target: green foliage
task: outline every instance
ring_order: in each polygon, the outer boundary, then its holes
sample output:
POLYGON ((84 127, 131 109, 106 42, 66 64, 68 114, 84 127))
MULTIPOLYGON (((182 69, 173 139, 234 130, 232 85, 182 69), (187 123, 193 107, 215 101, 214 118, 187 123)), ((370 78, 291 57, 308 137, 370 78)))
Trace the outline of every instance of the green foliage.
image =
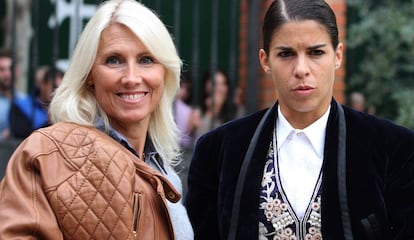
POLYGON ((349 51, 353 51, 359 55, 356 69, 352 72, 348 73, 348 78, 347 91, 357 90, 364 93, 367 99, 368 104, 375 107, 377 115, 391 119, 410 128, 414 128, 414 20, 413 16, 414 8, 414 0, 406 1, 399 3, 392 1, 386 1, 380 6, 373 7, 368 5, 368 2, 364 0, 352 0, 347 2, 350 8, 356 11, 358 20, 349 25, 346 44, 349 51))
POLYGON ((409 126, 409 127, 413 128, 414 112, 414 90, 412 89, 406 89, 396 93, 395 94, 394 98, 395 97, 399 103, 398 116, 397 120, 395 121, 405 126, 409 126))

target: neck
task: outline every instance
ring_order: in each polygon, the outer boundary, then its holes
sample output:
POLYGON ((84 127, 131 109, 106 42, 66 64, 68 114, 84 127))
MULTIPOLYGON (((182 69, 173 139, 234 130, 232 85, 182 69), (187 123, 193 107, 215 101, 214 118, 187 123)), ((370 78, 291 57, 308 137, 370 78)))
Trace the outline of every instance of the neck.
POLYGON ((281 111, 283 115, 289 123, 294 129, 304 129, 309 126, 322 117, 325 112, 326 112, 328 108, 324 109, 323 111, 303 112, 298 112, 286 111, 282 108, 281 107, 281 111))
POLYGON ((131 146, 139 155, 142 160, 142 155, 144 151, 145 144, 148 130, 148 124, 143 122, 147 122, 145 121, 141 121, 140 123, 134 124, 136 125, 126 123, 122 124, 117 124, 111 123, 111 126, 125 137, 128 141, 131 146))

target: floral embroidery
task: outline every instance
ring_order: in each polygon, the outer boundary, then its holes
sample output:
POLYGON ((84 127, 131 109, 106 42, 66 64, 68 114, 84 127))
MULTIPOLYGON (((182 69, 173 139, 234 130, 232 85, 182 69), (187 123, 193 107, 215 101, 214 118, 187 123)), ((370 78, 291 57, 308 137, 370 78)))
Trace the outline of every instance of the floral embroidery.
POLYGON ((299 239, 308 240, 322 240, 321 227, 321 200, 320 193, 317 192, 320 186, 321 178, 319 178, 314 195, 303 219, 299 220, 296 216, 289 204, 283 192, 279 190, 281 184, 279 179, 275 162, 274 144, 273 141, 270 145, 266 160, 261 186, 261 191, 259 208, 260 212, 259 221, 259 240, 295 240, 299 239))

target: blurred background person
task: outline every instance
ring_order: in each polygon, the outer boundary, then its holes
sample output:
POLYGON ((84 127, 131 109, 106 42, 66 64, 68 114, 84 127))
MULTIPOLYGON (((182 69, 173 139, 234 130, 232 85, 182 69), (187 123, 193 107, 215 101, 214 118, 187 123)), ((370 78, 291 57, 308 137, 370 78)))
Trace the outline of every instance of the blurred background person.
MULTIPOLYGON (((13 93, 12 78, 12 72, 13 60, 11 52, 5 49, 0 49, 0 140, 7 139, 10 137, 9 120, 9 116, 10 106, 13 98, 19 98, 24 96, 24 94, 20 92, 15 90, 13 93)), ((14 72, 17 73, 17 71, 14 72)))
POLYGON ((191 161, 191 157, 194 143, 195 143, 196 131, 199 126, 200 126, 201 122, 199 111, 191 105, 192 89, 192 85, 191 74, 188 72, 182 72, 180 79, 180 87, 176 97, 173 104, 174 119, 180 132, 180 138, 179 142, 182 149, 182 160, 180 164, 174 167, 178 174, 181 179, 183 186, 183 194, 185 194, 187 190, 187 178, 189 166, 191 161))
POLYGON ((12 98, 11 81, 12 73, 11 75, 12 62, 12 58, 10 53, 6 50, 0 49, 0 140, 8 138, 10 134, 9 132, 8 115, 10 107, 10 103, 12 98))
POLYGON ((48 67, 41 67, 37 70, 36 79, 36 84, 34 92, 26 97, 15 99, 10 108, 9 118, 10 122, 10 136, 17 139, 23 139, 27 137, 35 130, 39 128, 49 126, 50 122, 48 112, 50 102, 52 98, 53 92, 59 85, 62 80, 64 73, 63 71, 53 66, 48 67))
POLYGON ((353 92, 349 95, 348 104, 349 106, 354 109, 361 112, 365 112, 366 110, 365 101, 365 97, 362 93, 358 92, 353 92))
POLYGON ((245 115, 246 115, 247 111, 243 100, 243 89, 239 86, 235 88, 233 98, 233 102, 236 108, 236 114, 235 112, 236 118, 239 118, 245 115))
POLYGON ((12 76, 12 70, 13 62, 12 53, 8 50, 4 49, 0 49, 0 180, 3 178, 4 172, 7 166, 8 160, 14 150, 20 142, 14 139, 10 138, 9 117, 10 106, 13 98, 17 98, 25 96, 20 92, 15 90, 13 95, 12 76))
POLYGON ((180 131, 180 146, 186 149, 192 148, 195 140, 195 132, 201 122, 200 116, 195 112, 196 110, 191 106, 192 82, 189 72, 181 72, 180 87, 173 106, 174 112, 174 118, 180 131))
POLYGON ((226 72, 220 69, 217 69, 212 76, 211 71, 207 71, 203 76, 202 81, 202 87, 200 105, 201 113, 201 123, 196 132, 196 138, 197 138, 208 131, 217 127, 230 120, 234 119, 236 116, 236 107, 231 97, 230 90, 230 81, 226 72))

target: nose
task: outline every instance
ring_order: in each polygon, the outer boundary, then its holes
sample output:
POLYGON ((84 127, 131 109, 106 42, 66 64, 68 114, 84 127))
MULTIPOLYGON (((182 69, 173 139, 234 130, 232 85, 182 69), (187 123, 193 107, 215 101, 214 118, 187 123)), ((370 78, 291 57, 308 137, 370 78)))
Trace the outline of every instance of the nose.
POLYGON ((294 71, 294 76, 297 78, 303 78, 309 75, 310 73, 309 63, 307 58, 303 55, 299 55, 297 58, 297 60, 294 71))
POLYGON ((126 65, 125 67, 123 79, 123 82, 127 84, 134 84, 138 83, 142 81, 140 74, 140 70, 138 64, 134 61, 129 61, 126 65))

